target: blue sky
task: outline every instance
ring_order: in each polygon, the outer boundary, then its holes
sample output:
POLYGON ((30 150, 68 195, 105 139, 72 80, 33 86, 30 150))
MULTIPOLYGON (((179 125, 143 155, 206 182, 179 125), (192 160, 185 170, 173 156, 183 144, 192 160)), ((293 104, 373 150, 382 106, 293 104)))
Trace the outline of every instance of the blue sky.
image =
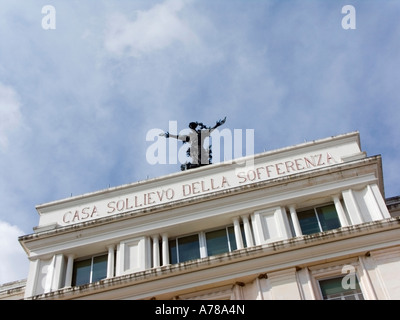
POLYGON ((190 121, 201 121, 210 126, 226 115, 225 129, 254 129, 254 152, 258 153, 353 131, 360 131, 362 148, 369 156, 382 154, 386 197, 400 195, 398 168, 400 124, 400 44, 400 1, 339 0, 136 0, 132 1, 80 0, 2 0, 0 4, 0 168, 0 260, 0 284, 27 277, 28 267, 26 256, 17 240, 19 235, 30 234, 39 221, 35 205, 179 171, 179 164, 151 165, 146 161, 146 151, 151 143, 146 140, 146 133, 155 128, 168 130, 169 121, 177 121, 179 130, 185 129, 190 121), (356 29, 345 30, 342 26, 344 5, 353 5, 356 11, 356 29), (46 16, 41 9, 50 4, 55 10, 55 29, 43 29, 42 21, 46 16))

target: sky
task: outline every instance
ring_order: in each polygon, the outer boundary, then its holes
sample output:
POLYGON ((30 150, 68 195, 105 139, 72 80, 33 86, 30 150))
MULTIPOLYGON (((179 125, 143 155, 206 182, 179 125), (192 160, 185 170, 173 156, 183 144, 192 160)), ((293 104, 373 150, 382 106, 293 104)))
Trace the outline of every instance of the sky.
POLYGON ((152 164, 146 154, 153 142, 147 138, 150 131, 169 131, 172 122, 180 133, 189 123, 196 120, 212 127, 219 119, 227 118, 221 129, 236 130, 254 130, 253 152, 258 153, 356 131, 360 132, 361 148, 369 156, 382 155, 386 198, 400 195, 398 161, 400 157, 400 23, 400 1, 395 0, 148 0, 0 0, 0 284, 25 279, 28 273, 28 258, 17 240, 19 236, 32 233, 39 220, 35 207, 40 204, 181 171, 179 163, 152 164), (346 5, 352 5, 352 10, 343 10, 346 5))

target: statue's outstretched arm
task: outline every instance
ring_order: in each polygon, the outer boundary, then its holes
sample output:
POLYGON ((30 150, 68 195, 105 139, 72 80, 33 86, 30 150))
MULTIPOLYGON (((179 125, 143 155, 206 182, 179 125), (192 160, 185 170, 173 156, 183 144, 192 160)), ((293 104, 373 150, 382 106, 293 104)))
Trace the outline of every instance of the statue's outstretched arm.
POLYGON ((166 133, 160 133, 159 136, 166 136, 164 137, 169 138, 171 137, 176 139, 181 140, 186 142, 188 136, 184 135, 177 135, 171 134, 168 132, 164 132, 166 133))
POLYGON ((211 128, 210 132, 220 126, 226 122, 226 115, 225 118, 216 122, 215 126, 211 128))
POLYGON ((165 136, 167 138, 171 137, 170 136, 169 132, 164 132, 166 133, 160 133, 159 136, 165 136))

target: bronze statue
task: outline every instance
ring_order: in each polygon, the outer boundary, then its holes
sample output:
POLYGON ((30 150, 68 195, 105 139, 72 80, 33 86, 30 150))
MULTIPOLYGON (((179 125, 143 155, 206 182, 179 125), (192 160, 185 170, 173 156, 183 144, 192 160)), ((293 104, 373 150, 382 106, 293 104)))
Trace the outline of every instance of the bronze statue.
POLYGON ((183 141, 183 143, 190 143, 190 146, 187 151, 187 155, 192 158, 192 162, 187 162, 181 165, 181 171, 188 169, 195 168, 206 165, 211 164, 212 157, 211 153, 211 145, 204 149, 204 142, 206 138, 210 136, 211 132, 218 127, 225 123, 226 117, 224 119, 217 121, 213 127, 208 127, 202 123, 196 122, 190 122, 189 127, 192 131, 187 135, 175 135, 168 132, 159 134, 164 137, 169 138, 171 137, 183 141))

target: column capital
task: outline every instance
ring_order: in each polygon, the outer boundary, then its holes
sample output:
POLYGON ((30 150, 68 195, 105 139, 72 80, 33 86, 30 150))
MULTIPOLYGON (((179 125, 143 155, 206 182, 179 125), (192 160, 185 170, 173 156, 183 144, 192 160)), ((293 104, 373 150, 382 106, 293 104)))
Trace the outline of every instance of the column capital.
POLYGON ((332 196, 332 199, 335 201, 340 201, 341 195, 337 194, 336 194, 332 196))

